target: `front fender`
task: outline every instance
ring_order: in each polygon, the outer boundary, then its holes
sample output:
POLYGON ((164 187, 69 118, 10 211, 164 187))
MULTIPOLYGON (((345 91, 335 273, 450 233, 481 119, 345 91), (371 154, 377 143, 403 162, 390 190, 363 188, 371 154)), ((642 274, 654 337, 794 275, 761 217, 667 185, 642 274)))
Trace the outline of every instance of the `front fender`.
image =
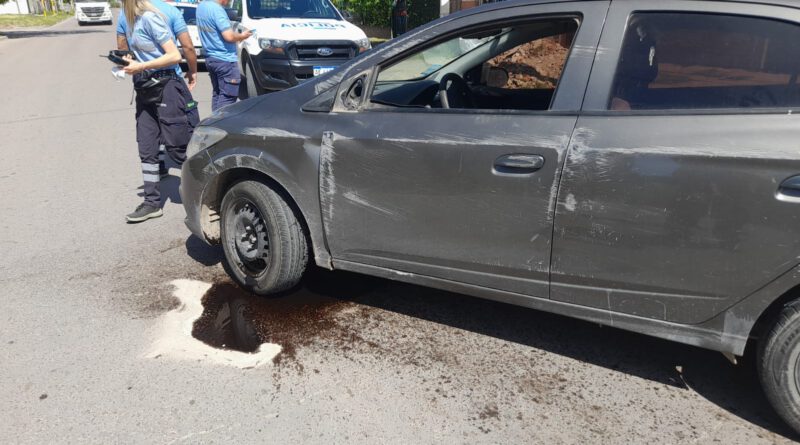
POLYGON ((236 180, 251 178, 255 180, 266 178, 273 182, 287 194, 306 225, 310 235, 315 261, 319 266, 330 268, 330 255, 323 238, 318 189, 318 167, 320 148, 307 142, 292 140, 271 151, 240 145, 231 145, 219 150, 209 150, 207 167, 203 169, 207 176, 204 180, 207 185, 203 188, 201 201, 204 206, 218 209, 225 191, 236 180), (290 147, 300 143, 303 147, 290 147))

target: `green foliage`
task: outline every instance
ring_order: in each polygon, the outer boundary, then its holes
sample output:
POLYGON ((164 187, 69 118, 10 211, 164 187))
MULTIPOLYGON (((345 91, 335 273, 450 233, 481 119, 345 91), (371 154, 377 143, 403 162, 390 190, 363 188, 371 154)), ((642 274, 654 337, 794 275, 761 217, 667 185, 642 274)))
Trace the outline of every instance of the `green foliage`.
MULTIPOLYGON (((392 0, 332 0, 336 7, 342 10, 346 10, 355 15, 359 24, 368 26, 383 27, 391 27, 392 0)), ((440 0, 407 0, 408 11, 409 15, 408 28, 409 30, 427 23, 439 17, 440 0)))
POLYGON ((439 18, 440 10, 440 0, 409 0, 409 13, 408 30, 418 27, 438 18, 439 18))
POLYGON ((9 0, 0 0, 0 5, 7 3, 9 0))
POLYGON ((356 16, 359 23, 368 26, 377 26, 386 27, 390 25, 391 8, 392 4, 391 0, 333 0, 333 3, 341 10, 345 10, 349 11, 356 16))

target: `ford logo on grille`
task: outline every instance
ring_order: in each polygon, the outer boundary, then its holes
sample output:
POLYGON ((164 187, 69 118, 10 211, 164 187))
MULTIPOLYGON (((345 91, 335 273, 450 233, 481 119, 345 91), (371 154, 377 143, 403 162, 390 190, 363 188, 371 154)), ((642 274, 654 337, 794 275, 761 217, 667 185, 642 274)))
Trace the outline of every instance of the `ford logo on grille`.
POLYGON ((321 47, 316 50, 316 51, 319 56, 327 57, 333 54, 333 50, 331 48, 327 47, 321 47))

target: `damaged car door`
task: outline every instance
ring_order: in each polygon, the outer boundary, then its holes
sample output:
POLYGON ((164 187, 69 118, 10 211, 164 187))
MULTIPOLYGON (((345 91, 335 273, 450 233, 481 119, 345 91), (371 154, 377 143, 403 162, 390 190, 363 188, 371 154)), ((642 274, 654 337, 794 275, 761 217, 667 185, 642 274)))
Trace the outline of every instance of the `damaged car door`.
MULTIPOLYGON (((798 186, 791 180, 799 175, 800 117, 791 111, 800 105, 800 46, 800 10, 742 3, 675 1, 666 13, 661 1, 613 2, 600 46, 609 50, 597 56, 583 112, 567 158, 557 207, 551 299, 648 318, 686 324, 703 323, 797 266, 798 186)), ((724 323, 733 327, 739 321, 727 318, 724 323)))
POLYGON ((347 263, 351 270, 369 266, 395 271, 400 280, 405 272, 530 296, 548 297, 553 214, 561 167, 577 119, 608 1, 523 6, 471 15, 447 21, 410 41, 375 61, 355 65, 341 85, 323 139, 320 165, 320 198, 326 241, 336 264, 347 263))

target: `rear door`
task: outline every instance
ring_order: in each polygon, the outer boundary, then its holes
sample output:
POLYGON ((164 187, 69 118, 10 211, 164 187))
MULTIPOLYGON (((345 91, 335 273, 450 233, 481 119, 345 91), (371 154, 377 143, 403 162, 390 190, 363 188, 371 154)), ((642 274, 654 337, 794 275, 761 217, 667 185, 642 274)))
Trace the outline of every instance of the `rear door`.
POLYGON ((800 174, 800 81, 800 12, 796 9, 737 3, 681 1, 613 2, 593 70, 584 107, 566 161, 556 210, 551 299, 681 323, 697 323, 707 320, 798 264, 800 249, 800 208, 796 176, 800 174))
MULTIPOLYGON (((418 61, 421 67, 415 75, 438 66, 430 61, 455 48, 470 52, 482 37, 471 36, 478 31, 489 37, 512 26, 543 26, 570 21, 579 25, 566 40, 571 42, 560 50, 563 72, 550 84, 558 91, 538 110, 484 108, 481 104, 471 107, 444 109, 419 106, 386 106, 387 94, 382 94, 384 104, 365 102, 356 108, 339 105, 329 120, 321 161, 321 201, 327 242, 335 261, 365 264, 540 297, 548 297, 553 212, 560 173, 570 136, 573 132, 608 1, 528 6, 499 9, 456 19, 429 30, 427 35, 415 36, 416 46, 387 55, 374 66, 366 66, 351 84, 344 82, 340 95, 363 90, 366 97, 372 97, 373 75, 382 88, 382 71, 403 61, 418 61), (439 49, 423 54, 418 52, 432 46, 439 49)), ((427 85, 434 90, 427 97, 432 98, 438 84, 427 85)), ((556 37, 548 44, 561 45, 556 37)), ((527 70, 528 80, 535 73, 527 70)))

